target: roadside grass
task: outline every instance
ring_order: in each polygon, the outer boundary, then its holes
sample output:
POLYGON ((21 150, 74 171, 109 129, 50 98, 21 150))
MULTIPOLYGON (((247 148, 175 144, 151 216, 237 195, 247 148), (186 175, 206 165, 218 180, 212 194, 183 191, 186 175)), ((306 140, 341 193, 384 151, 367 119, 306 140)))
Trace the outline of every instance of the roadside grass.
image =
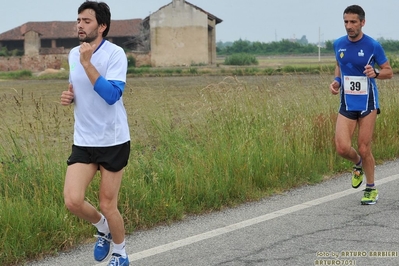
MULTIPOLYGON (((334 128, 339 98, 330 94, 328 86, 332 78, 330 72, 308 75, 294 73, 276 75, 164 77, 154 78, 129 78, 124 96, 124 102, 128 113, 132 139, 131 157, 125 172, 119 200, 119 206, 125 222, 127 233, 182 219, 185 215, 216 211, 249 201, 253 201, 300 186, 315 184, 338 173, 350 171, 351 164, 336 155, 333 143, 334 128)), ((66 89, 67 80, 6 80, 0 82, 0 209, 0 265, 14 265, 72 248, 80 244, 92 241, 93 227, 67 212, 64 206, 62 192, 67 157, 72 143, 73 123, 73 108, 60 106, 59 97, 62 90, 66 89)), ((378 163, 397 158, 399 153, 399 132, 397 126, 399 96, 397 92, 398 78, 387 81, 379 81, 382 112, 378 119, 373 144, 374 155, 378 163)), ((95 178, 85 198, 97 206, 99 178, 95 178)))

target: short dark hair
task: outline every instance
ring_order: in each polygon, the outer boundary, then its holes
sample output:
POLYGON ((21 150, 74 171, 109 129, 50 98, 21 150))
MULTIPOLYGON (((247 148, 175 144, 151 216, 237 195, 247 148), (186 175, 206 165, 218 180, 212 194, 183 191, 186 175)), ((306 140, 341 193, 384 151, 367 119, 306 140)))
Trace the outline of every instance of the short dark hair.
POLYGON ((361 6, 357 5, 350 5, 352 6, 348 6, 344 11, 343 14, 357 14, 360 21, 366 20, 365 19, 365 12, 361 6))
POLYGON ((96 18, 98 25, 106 25, 106 28, 102 34, 102 37, 106 37, 109 31, 111 22, 111 14, 109 6, 106 3, 102 2, 91 1, 87 0, 78 8, 78 15, 82 12, 87 9, 91 9, 95 11, 96 18))

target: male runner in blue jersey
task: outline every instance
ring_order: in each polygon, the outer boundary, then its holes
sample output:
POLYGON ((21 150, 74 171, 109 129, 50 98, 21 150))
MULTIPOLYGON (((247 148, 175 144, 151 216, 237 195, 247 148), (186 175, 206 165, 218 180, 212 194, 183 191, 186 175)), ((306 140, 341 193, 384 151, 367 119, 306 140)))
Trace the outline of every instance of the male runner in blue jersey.
POLYGON ((346 8, 343 13, 343 17, 345 28, 348 34, 334 41, 334 49, 337 63, 335 70, 335 79, 330 85, 330 90, 333 95, 340 94, 340 105, 339 112, 336 123, 335 142, 337 153, 344 158, 354 163, 352 182, 352 188, 358 188, 361 184, 365 174, 367 183, 360 203, 365 205, 375 204, 378 199, 378 193, 374 183, 374 175, 375 161, 371 149, 371 143, 377 116, 379 112, 378 91, 375 79, 389 79, 393 76, 393 72, 383 49, 379 43, 367 35, 362 32, 362 28, 365 24, 365 13, 361 6, 355 5, 351 5, 346 8), (351 142, 356 126, 358 126, 358 152, 353 148, 351 142), (379 70, 375 67, 379 65, 379 70))
POLYGON ((97 230, 97 241, 94 247, 94 260, 101 261, 106 259, 110 251, 111 241, 113 242, 112 256, 108 266, 129 266, 129 261, 125 247, 125 236, 124 221, 118 209, 118 195, 121 184, 124 168, 127 164, 130 152, 130 135, 126 112, 122 100, 122 94, 125 88, 127 68, 127 60, 126 55, 122 48, 104 39, 109 31, 111 20, 111 15, 109 7, 106 3, 93 1, 85 1, 78 9, 77 30, 80 46, 73 48, 70 52, 68 59, 70 68, 69 83, 69 89, 63 92, 61 96, 61 105, 68 105, 74 102, 74 140, 71 154, 67 162, 68 166, 65 179, 64 192, 64 199, 66 207, 75 215, 93 224, 97 230), (99 205, 101 213, 85 199, 85 192, 98 170, 101 175, 99 194, 99 205))

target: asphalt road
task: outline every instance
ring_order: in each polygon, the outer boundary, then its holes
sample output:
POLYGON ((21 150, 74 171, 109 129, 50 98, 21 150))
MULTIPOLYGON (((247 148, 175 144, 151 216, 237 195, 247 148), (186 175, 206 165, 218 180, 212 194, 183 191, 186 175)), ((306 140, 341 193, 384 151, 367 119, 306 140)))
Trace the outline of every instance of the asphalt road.
MULTIPOLYGON (((135 232, 126 239, 131 266, 237 266, 268 265, 272 266, 289 265, 359 265, 370 266, 377 265, 390 266, 399 265, 399 195, 399 161, 392 161, 376 167, 376 184, 379 190, 380 199, 376 205, 363 206, 359 203, 363 193, 364 184, 358 189, 351 189, 349 173, 332 178, 318 185, 303 187, 259 201, 208 215, 189 217, 182 221, 169 226, 162 226, 146 231, 135 232)), ((85 245, 67 253, 41 261, 27 264, 31 266, 58 265, 89 265, 106 266, 107 262, 97 263, 92 258, 92 245, 85 245)))

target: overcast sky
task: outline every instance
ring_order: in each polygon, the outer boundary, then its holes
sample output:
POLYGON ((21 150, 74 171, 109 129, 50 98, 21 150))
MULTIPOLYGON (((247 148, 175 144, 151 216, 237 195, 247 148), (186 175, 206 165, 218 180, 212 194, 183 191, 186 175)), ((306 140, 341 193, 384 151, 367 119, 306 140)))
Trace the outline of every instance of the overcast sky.
MULTIPOLYGON (((333 40, 345 34, 342 16, 343 10, 349 5, 361 2, 361 6, 366 10, 366 24, 362 31, 375 38, 382 37, 386 39, 399 40, 399 34, 397 18, 399 14, 399 0, 363 0, 359 1, 339 0, 198 0, 190 0, 189 2, 220 18, 224 21, 216 26, 217 41, 235 41, 239 39, 264 42, 280 41, 282 39, 301 38, 304 34, 310 43, 317 43, 320 37, 321 41, 333 40)), ((27 22, 52 21, 75 21, 77 17, 77 9, 84 0, 42 0, 38 1, 26 0, 15 1, 11 0, 0 0, 0 33, 10 30, 27 22)), ((125 19, 144 18, 164 5, 168 4, 173 0, 104 0, 111 8, 112 19, 125 19)))

